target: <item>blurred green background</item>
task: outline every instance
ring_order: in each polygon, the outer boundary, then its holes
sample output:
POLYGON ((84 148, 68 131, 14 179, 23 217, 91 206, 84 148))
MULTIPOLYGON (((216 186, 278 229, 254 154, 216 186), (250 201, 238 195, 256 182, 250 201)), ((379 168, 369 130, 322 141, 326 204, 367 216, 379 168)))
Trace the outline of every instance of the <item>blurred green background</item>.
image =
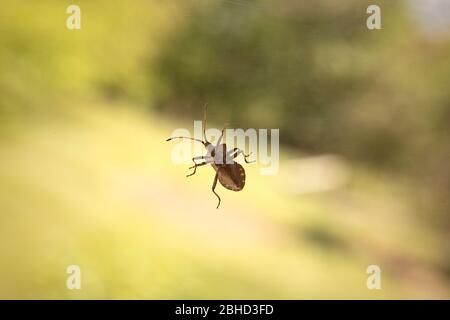
POLYGON ((367 8, 373 1, 294 0, 76 1, 81 9, 81 30, 66 29, 67 9, 72 1, 19 1, 1 5, 0 24, 0 298, 59 298, 236 299, 371 298, 450 298, 450 197, 449 138, 450 104, 450 8, 445 1, 376 1, 382 11, 382 30, 367 30, 367 8), (234 128, 280 128, 280 171, 272 176, 259 175, 260 164, 247 165, 246 188, 237 194, 218 187, 223 206, 216 211, 216 199, 210 190, 214 174, 213 169, 201 166, 194 177, 186 178, 188 165, 176 165, 170 160, 174 143, 163 142, 175 128, 192 128, 194 118, 200 120, 204 103, 209 102, 209 126, 220 128, 226 121, 234 128), (81 266, 81 290, 66 289, 66 267, 72 264, 81 266), (367 290, 367 266, 379 265, 382 272, 382 290, 367 290))

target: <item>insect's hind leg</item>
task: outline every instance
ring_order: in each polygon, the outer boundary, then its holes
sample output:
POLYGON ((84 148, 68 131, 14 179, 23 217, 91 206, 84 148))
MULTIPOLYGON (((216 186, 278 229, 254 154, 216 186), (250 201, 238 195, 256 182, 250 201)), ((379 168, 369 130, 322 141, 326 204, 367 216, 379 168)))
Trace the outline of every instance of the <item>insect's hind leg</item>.
POLYGON ((212 191, 216 196, 218 199, 218 203, 216 209, 218 209, 220 205, 221 201, 221 199, 219 195, 215 192, 215 188, 217 184, 218 178, 218 172, 217 172, 214 179, 212 187, 212 191))

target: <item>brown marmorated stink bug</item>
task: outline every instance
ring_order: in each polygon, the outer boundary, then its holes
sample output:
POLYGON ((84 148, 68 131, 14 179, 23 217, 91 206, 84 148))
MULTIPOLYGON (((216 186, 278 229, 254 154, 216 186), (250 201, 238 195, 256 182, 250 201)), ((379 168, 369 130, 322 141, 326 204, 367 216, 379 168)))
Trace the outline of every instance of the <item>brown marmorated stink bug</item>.
POLYGON ((221 198, 215 191, 218 180, 227 189, 234 191, 240 191, 244 188, 246 176, 244 168, 234 160, 238 155, 242 154, 246 163, 255 162, 246 160, 251 154, 246 155, 240 148, 234 148, 231 150, 227 150, 225 143, 221 144, 221 141, 226 127, 223 128, 220 136, 217 141, 216 145, 211 144, 207 139, 205 134, 206 128, 206 105, 205 107, 202 125, 204 141, 199 139, 195 139, 190 137, 181 137, 183 136, 171 137, 165 141, 170 141, 174 139, 188 139, 202 143, 206 147, 207 153, 205 156, 197 156, 192 158, 194 165, 188 169, 194 169, 193 172, 187 175, 187 178, 195 174, 197 167, 211 164, 216 173, 214 179, 212 187, 212 192, 218 197, 218 204, 216 208, 219 208, 221 202, 221 198), (202 163, 197 163, 196 160, 202 160, 202 163))

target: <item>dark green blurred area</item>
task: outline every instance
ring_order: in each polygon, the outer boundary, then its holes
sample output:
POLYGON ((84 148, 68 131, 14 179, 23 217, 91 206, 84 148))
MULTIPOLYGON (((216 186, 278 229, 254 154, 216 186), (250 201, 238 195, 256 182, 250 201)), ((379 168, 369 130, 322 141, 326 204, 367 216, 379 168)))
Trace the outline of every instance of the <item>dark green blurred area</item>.
POLYGON ((158 70, 165 87, 164 95, 158 100, 164 108, 169 104, 175 111, 184 108, 186 103, 202 107, 202 101, 208 101, 220 107, 219 117, 244 126, 278 128, 282 130, 282 142, 309 152, 335 152, 384 170, 388 170, 417 179, 414 183, 425 184, 425 190, 433 190, 428 196, 448 207, 447 192, 450 188, 448 131, 449 111, 450 47, 448 41, 434 43, 426 38, 408 17, 408 8, 400 1, 381 2, 384 30, 368 32, 362 14, 370 3, 365 1, 347 1, 336 3, 329 1, 307 2, 287 1, 275 6, 272 2, 256 1, 219 2, 214 5, 194 9, 188 25, 166 48, 162 54, 158 70))
POLYGON ((366 26, 368 1, 296 1, 205 0, 199 1, 77 1, 82 13, 82 30, 67 30, 67 1, 19 2, 3 6, 0 15, 0 241, 0 298, 377 298, 448 298, 450 270, 449 230, 450 150, 449 136, 450 108, 450 32, 425 32, 407 1, 376 1, 382 11, 382 29, 370 31, 366 26), (279 128, 282 147, 279 175, 263 178, 250 166, 245 193, 231 195, 222 190, 227 207, 218 215, 210 189, 212 171, 207 171, 186 182, 183 169, 170 162, 170 147, 162 142, 177 127, 192 129, 192 119, 199 119, 205 103, 209 105, 209 120, 219 128, 224 122, 240 128, 279 128), (308 178, 297 175, 293 160, 333 153, 344 159, 349 171, 348 183, 330 191, 299 195, 289 187, 308 178), (79 293, 65 289, 65 266, 79 262, 88 282, 79 293), (365 288, 365 268, 370 264, 380 264, 385 276, 381 293, 365 288))

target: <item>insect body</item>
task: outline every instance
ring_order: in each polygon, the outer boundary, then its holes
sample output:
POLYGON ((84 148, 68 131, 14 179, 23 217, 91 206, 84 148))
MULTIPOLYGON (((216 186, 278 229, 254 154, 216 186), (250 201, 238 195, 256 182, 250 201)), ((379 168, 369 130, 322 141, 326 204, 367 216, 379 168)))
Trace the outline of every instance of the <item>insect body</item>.
POLYGON ((233 160, 239 155, 242 154, 246 163, 250 163, 254 161, 248 161, 247 158, 250 154, 246 155, 241 149, 235 148, 231 150, 227 150, 226 144, 221 144, 225 128, 223 128, 216 145, 211 144, 206 138, 206 108, 205 108, 203 120, 203 137, 205 141, 188 137, 173 137, 166 140, 167 141, 175 139, 188 139, 202 143, 206 147, 207 153, 205 156, 198 156, 191 159, 195 164, 188 169, 193 169, 193 172, 187 175, 187 177, 194 175, 198 167, 210 164, 214 169, 216 173, 214 179, 212 187, 212 192, 217 196, 218 200, 217 208, 219 208, 221 202, 221 198, 215 191, 216 186, 218 181, 227 189, 234 191, 241 191, 245 185, 245 169, 239 164, 233 160), (198 163, 199 160, 203 161, 198 163))

